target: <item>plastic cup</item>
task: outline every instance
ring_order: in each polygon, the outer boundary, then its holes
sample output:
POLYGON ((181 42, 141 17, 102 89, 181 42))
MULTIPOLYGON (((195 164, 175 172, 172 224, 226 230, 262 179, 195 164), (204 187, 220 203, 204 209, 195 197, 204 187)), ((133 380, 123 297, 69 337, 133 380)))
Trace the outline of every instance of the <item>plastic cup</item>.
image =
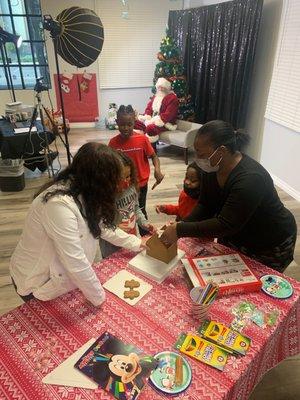
POLYGON ((196 301, 199 299, 200 295, 203 291, 203 288, 199 287, 194 287, 190 292, 190 297, 192 301, 192 307, 193 317, 199 321, 200 322, 204 321, 208 316, 209 309, 211 305, 212 304, 200 304, 200 303, 196 301))

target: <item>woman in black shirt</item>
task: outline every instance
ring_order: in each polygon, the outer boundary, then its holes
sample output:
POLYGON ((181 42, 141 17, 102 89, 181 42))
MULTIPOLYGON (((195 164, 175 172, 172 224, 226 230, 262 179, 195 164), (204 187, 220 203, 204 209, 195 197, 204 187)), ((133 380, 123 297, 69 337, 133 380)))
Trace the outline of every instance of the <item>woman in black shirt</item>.
POLYGON ((241 132, 235 132, 230 124, 216 119, 207 123, 200 128, 195 139, 194 145, 197 156, 196 162, 203 172, 199 203, 188 217, 182 222, 168 226, 162 236, 164 243, 168 245, 174 242, 181 237, 199 237, 204 236, 218 239, 218 241, 244 253, 256 259, 272 268, 282 272, 292 262, 297 232, 296 222, 290 211, 285 208, 279 198, 269 173, 257 162, 248 156, 240 152, 241 148, 249 142, 249 136, 241 132))

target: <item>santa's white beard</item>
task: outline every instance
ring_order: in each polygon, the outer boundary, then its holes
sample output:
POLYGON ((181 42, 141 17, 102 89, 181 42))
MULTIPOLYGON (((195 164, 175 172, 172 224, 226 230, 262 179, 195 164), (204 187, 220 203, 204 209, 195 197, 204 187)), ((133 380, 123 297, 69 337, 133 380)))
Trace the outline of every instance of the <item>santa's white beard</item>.
POLYGON ((163 98, 167 95, 167 93, 158 91, 155 97, 152 104, 152 111, 153 111, 152 115, 158 115, 160 112, 160 110, 163 98))

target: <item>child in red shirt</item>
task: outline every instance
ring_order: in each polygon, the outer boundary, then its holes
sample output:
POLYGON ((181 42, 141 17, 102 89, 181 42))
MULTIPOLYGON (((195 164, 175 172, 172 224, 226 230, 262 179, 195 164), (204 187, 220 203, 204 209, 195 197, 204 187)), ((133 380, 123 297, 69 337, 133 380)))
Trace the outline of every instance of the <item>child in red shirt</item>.
POLYGON ((179 196, 178 205, 173 205, 169 204, 163 205, 156 205, 156 213, 164 213, 168 215, 176 215, 176 219, 177 221, 181 220, 189 215, 197 203, 200 193, 201 174, 201 170, 194 161, 188 166, 185 177, 184 182, 184 186, 179 196))
POLYGON ((127 106, 121 105, 117 112, 117 122, 119 129, 119 134, 111 139, 109 143, 109 146, 115 149, 123 152, 133 160, 137 170, 139 189, 139 206, 147 219, 146 206, 146 198, 148 187, 148 183, 150 172, 149 158, 151 158, 154 166, 154 176, 156 180, 152 188, 153 189, 163 180, 164 176, 161 172, 160 167, 160 162, 151 145, 148 138, 145 135, 134 132, 135 113, 131 105, 127 106))

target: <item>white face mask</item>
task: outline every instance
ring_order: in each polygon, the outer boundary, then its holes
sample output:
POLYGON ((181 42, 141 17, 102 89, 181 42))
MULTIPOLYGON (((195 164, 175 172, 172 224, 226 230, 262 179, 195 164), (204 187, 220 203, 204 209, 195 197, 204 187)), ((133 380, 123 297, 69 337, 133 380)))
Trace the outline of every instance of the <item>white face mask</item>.
POLYGON ((219 165, 223 157, 221 157, 217 164, 214 166, 211 165, 211 161, 210 160, 216 152, 218 149, 218 148, 207 158, 197 158, 195 161, 199 168, 200 168, 205 172, 209 173, 213 172, 217 172, 219 169, 219 165))

